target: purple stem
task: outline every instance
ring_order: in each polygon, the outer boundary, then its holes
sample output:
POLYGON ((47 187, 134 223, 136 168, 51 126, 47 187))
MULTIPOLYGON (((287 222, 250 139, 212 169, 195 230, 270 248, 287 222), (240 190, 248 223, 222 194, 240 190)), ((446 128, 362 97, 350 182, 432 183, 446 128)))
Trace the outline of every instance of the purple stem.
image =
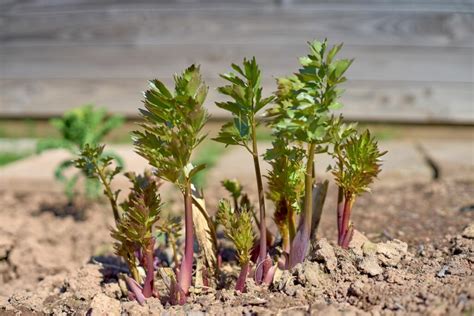
POLYGON ((350 225, 344 237, 344 239, 341 246, 342 246, 343 249, 347 249, 352 238, 354 233, 354 230, 352 225, 350 225))
POLYGON ((144 283, 143 294, 145 298, 147 298, 153 296, 154 284, 154 257, 153 252, 154 248, 155 240, 154 238, 151 238, 147 249, 144 250, 145 254, 144 259, 145 263, 146 275, 144 283))
POLYGON ((249 272, 250 266, 250 262, 246 262, 241 268, 241 270, 238 278, 236 283, 235 290, 243 293, 245 290, 245 286, 247 277, 249 272))
POLYGON ((343 191, 342 187, 339 187, 338 191, 337 208, 337 217, 338 237, 338 245, 340 242, 342 234, 343 236, 342 227, 342 221, 344 209, 344 198, 343 191))
POLYGON ((185 202, 185 251, 178 276, 178 281, 179 287, 184 294, 187 295, 192 282, 192 270, 194 246, 193 226, 192 207, 192 199, 191 192, 190 183, 186 184, 184 196, 185 202))
POLYGON ((342 247, 347 234, 348 234, 349 230, 349 224, 352 206, 354 200, 353 199, 353 195, 349 193, 347 193, 346 195, 345 193, 345 198, 343 214, 342 223, 342 232, 343 232, 338 241, 338 245, 342 247))
POLYGON ((134 279, 127 276, 126 275, 125 279, 129 289, 133 294, 134 298, 137 300, 140 305, 144 305, 145 301, 145 297, 142 292, 142 288, 140 286, 134 279))
POLYGON ((297 233, 292 243, 290 252, 289 267, 290 269, 299 263, 303 262, 306 256, 309 246, 311 234, 313 210, 312 204, 313 200, 313 196, 314 170, 313 165, 316 145, 311 142, 308 146, 308 150, 305 177, 305 184, 304 211, 301 216, 297 233))
POLYGON ((274 276, 277 266, 278 265, 272 265, 268 270, 264 278, 263 282, 266 284, 270 285, 273 281, 274 276))

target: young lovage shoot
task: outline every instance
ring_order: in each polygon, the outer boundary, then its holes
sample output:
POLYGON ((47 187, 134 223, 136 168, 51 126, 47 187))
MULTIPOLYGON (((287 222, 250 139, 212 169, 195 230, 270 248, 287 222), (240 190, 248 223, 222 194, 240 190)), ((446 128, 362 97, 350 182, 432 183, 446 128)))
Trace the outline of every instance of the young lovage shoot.
POLYGON ((369 186, 380 172, 381 162, 380 158, 387 152, 380 152, 377 143, 368 130, 360 134, 354 133, 344 141, 335 145, 333 155, 336 160, 336 165, 332 172, 339 187, 338 194, 337 214, 338 234, 338 245, 343 248, 347 248, 353 235, 354 230, 350 218, 353 205, 357 196, 365 192, 370 191, 369 186))
MULTIPOLYGON (((123 121, 122 117, 114 115, 109 115, 104 108, 95 108, 91 105, 86 105, 69 110, 60 118, 54 118, 49 122, 60 132, 60 139, 53 138, 40 140, 37 145, 37 152, 40 153, 47 150, 56 149, 64 149, 68 151, 76 158, 82 149, 87 145, 97 145, 102 142, 104 137, 108 135, 112 130, 122 125, 123 121)), ((68 178, 64 173, 68 169, 74 166, 73 160, 69 159, 60 163, 55 170, 54 174, 56 179, 64 183, 66 195, 71 202, 75 196, 75 187, 79 179, 80 174, 76 174, 68 178)), ((85 185, 85 193, 87 198, 96 199, 100 194, 100 184, 96 178, 86 178, 85 185)), ((108 152, 106 155, 115 159, 116 163, 122 166, 123 162, 119 156, 112 152, 108 152)))
POLYGON ((265 159, 271 164, 271 169, 267 177, 269 190, 267 194, 268 198, 272 200, 275 206, 274 217, 274 221, 279 230, 280 235, 282 239, 282 249, 287 256, 290 253, 291 243, 296 234, 296 214, 301 213, 301 200, 304 195, 304 183, 305 167, 303 159, 304 157, 304 149, 290 144, 288 139, 281 135, 275 135, 276 137, 273 143, 273 147, 266 152, 265 159))
POLYGON ((342 59, 338 61, 334 59, 343 45, 337 45, 328 50, 326 41, 321 42, 315 41, 309 44, 310 54, 305 57, 300 58, 301 69, 291 77, 278 79, 278 88, 276 105, 269 113, 274 117, 272 123, 276 136, 283 139, 285 147, 290 142, 298 143, 299 148, 304 150, 305 167, 304 176, 304 194, 303 211, 296 236, 293 238, 290 251, 288 268, 290 268, 303 261, 308 250, 312 227, 313 199, 312 193, 315 182, 314 167, 314 154, 327 151, 327 147, 331 140, 328 130, 331 126, 332 118, 329 111, 341 108, 341 104, 338 100, 341 94, 337 86, 347 79, 343 76, 353 60, 342 59))
POLYGON ((254 236, 252 219, 253 213, 248 204, 243 204, 243 206, 237 208, 233 208, 228 200, 224 199, 219 202, 218 211, 216 217, 217 222, 223 226, 226 237, 232 241, 237 251, 237 258, 240 265, 241 269, 235 288, 237 291, 244 292, 245 288, 245 283, 250 269, 251 253, 254 243, 255 236, 254 236))
POLYGON ((104 188, 104 193, 108 198, 113 210, 116 227, 112 229, 111 235, 116 240, 115 247, 116 254, 122 257, 127 264, 131 275, 124 277, 130 291, 130 297, 137 300, 140 304, 144 304, 146 298, 157 295, 154 290, 154 257, 155 240, 153 236, 153 226, 158 221, 161 208, 161 199, 157 193, 160 185, 155 177, 148 173, 138 176, 133 173, 124 174, 129 178, 133 185, 127 199, 118 206, 117 202, 119 191, 112 192, 111 185, 112 180, 120 171, 121 167, 111 168, 112 158, 103 154, 104 147, 86 145, 82 151, 80 157, 75 162, 76 167, 80 168, 86 175, 101 182, 104 188), (139 272, 144 270, 144 276, 139 272))
POLYGON ((235 64, 230 65, 236 73, 231 72, 220 76, 227 81, 231 84, 218 88, 218 92, 230 97, 233 100, 224 102, 217 102, 216 105, 221 108, 230 112, 233 117, 233 121, 223 125, 218 135, 214 140, 229 145, 236 145, 244 147, 250 154, 253 159, 256 177, 258 192, 260 223, 260 247, 255 276, 255 280, 259 284, 264 281, 265 277, 271 266, 271 262, 267 251, 265 198, 262 181, 262 176, 259 161, 259 154, 257 144, 257 127, 259 123, 257 119, 257 114, 262 108, 273 100, 273 96, 262 98, 261 76, 261 72, 254 57, 250 60, 244 59, 242 67, 235 64))
POLYGON ((162 82, 156 80, 150 81, 150 89, 144 93, 145 98, 144 102, 145 108, 140 110, 144 121, 141 125, 144 130, 135 132, 134 140, 137 152, 146 159, 155 168, 158 177, 176 185, 181 190, 184 199, 185 221, 185 253, 177 277, 176 293, 172 293, 173 299, 180 304, 184 304, 192 282, 193 248, 194 243, 191 182, 194 175, 203 169, 205 165, 194 166, 190 162, 192 153, 205 137, 201 135, 201 131, 209 116, 203 106, 208 90, 201 77, 198 66, 192 65, 179 76, 175 76, 175 91, 168 90, 162 82))

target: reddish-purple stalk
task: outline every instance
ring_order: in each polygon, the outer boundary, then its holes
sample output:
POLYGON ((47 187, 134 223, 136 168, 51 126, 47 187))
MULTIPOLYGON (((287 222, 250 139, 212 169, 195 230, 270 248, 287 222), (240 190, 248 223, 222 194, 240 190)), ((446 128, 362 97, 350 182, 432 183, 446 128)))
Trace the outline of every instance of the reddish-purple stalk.
MULTIPOLYGON (((192 272, 194 245, 193 227, 192 208, 192 203, 191 188, 189 180, 185 187, 184 197, 185 207, 185 250, 184 255, 178 275, 178 285, 183 294, 187 295, 192 282, 192 272)), ((180 304, 184 304, 185 300, 181 296, 179 300, 180 304)))
POLYGON ((241 270, 238 278, 236 284, 235 289, 236 291, 245 292, 246 290, 245 286, 247 277, 249 273, 250 267, 250 262, 247 262, 241 266, 241 270))
POLYGON ((145 298, 148 298, 154 295, 154 249, 155 239, 151 238, 144 257, 144 264, 146 271, 146 276, 144 281, 143 294, 145 298))
POLYGON ((131 296, 131 299, 136 299, 140 305, 144 305, 145 301, 145 297, 143 294, 143 290, 142 288, 133 278, 126 276, 125 279, 129 289, 132 292, 128 294, 131 296))
POLYGON ((339 189, 338 200, 338 245, 345 249, 347 249, 352 238, 353 234, 353 228, 350 222, 350 218, 353 204, 355 199, 353 194, 349 192, 344 193, 342 188, 339 189))
POLYGON ((314 166, 313 166, 315 151, 315 144, 310 143, 308 147, 308 155, 305 176, 305 189, 304 208, 304 212, 301 216, 297 233, 292 243, 289 258, 288 268, 290 269, 298 264, 303 262, 306 256, 308 250, 311 233, 312 217, 313 210, 312 209, 312 193, 314 180, 313 171, 314 166))

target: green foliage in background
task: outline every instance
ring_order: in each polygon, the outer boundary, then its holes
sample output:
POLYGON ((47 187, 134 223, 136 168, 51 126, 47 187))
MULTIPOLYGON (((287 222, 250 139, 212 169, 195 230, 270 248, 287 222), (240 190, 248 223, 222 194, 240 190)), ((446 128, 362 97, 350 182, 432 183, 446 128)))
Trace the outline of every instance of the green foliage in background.
MULTIPOLYGON (((82 173, 77 173, 69 177, 65 175, 66 170, 75 166, 73 161, 85 147, 87 145, 93 146, 101 143, 106 135, 123 124, 123 117, 115 115, 109 115, 105 108, 96 108, 92 105, 86 105, 75 108, 65 113, 63 117, 53 119, 49 122, 57 129, 60 134, 61 138, 50 138, 40 140, 37 145, 37 154, 52 149, 64 149, 70 152, 72 156, 71 159, 64 160, 56 168, 54 174, 56 179, 64 183, 66 196, 71 200, 74 198, 76 185, 82 173)), ((95 178, 85 177, 85 193, 88 198, 93 199, 99 198, 100 193, 100 184, 95 178)), ((118 166, 123 166, 123 161, 118 155, 112 152, 107 152, 106 155, 112 157, 118 166)))

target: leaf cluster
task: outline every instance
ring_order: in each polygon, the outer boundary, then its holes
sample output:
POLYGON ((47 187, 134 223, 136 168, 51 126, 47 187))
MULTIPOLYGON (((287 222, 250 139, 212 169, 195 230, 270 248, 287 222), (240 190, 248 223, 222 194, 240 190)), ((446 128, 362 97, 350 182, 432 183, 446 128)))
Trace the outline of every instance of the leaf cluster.
POLYGON ((109 132, 123 124, 123 117, 116 115, 109 115, 105 108, 96 108, 92 105, 87 105, 75 108, 65 113, 63 117, 53 119, 49 122, 60 132, 61 139, 51 139, 40 142, 37 149, 39 153, 47 149, 60 148, 71 150, 78 148, 81 149, 87 144, 99 144, 109 132))
POLYGON ((278 85, 276 106, 267 113, 274 118, 274 128, 290 139, 307 143, 320 144, 328 142, 327 130, 331 125, 330 111, 339 109, 343 106, 338 100, 342 91, 336 87, 347 79, 343 75, 353 61, 345 59, 335 60, 335 57, 342 47, 342 44, 334 46, 328 49, 326 40, 322 42, 316 41, 309 43, 310 53, 306 56, 299 59, 301 66, 298 73, 286 78, 281 78, 277 80, 278 85))
POLYGON ((142 175, 137 175, 134 173, 125 173, 133 185, 127 200, 121 203, 123 214, 116 228, 112 230, 111 235, 116 241, 115 248, 116 253, 127 261, 128 265, 132 267, 136 265, 136 253, 148 249, 150 244, 154 244, 154 238, 152 230, 154 224, 158 221, 162 205, 160 196, 158 194, 159 183, 149 172, 142 175))
POLYGON ((233 121, 223 125, 221 130, 218 135, 214 140, 228 145, 240 145, 248 148, 247 144, 252 137, 252 134, 258 124, 255 119, 255 115, 264 107, 271 102, 274 98, 273 96, 262 98, 261 76, 261 72, 254 56, 251 60, 243 59, 243 67, 233 63, 231 66, 235 72, 219 75, 224 79, 230 83, 229 84, 218 88, 218 91, 224 95, 229 96, 231 100, 223 102, 216 102, 217 106, 232 113, 233 121))
POLYGON ((113 209, 114 217, 117 223, 120 219, 120 214, 117 201, 120 190, 112 192, 111 183, 113 179, 122 169, 122 165, 118 164, 114 168, 110 168, 115 160, 114 157, 104 153, 105 146, 92 145, 86 144, 80 153, 79 158, 73 161, 75 167, 80 169, 88 179, 90 179, 102 184, 104 188, 104 193, 108 198, 113 209))
MULTIPOLYGON (((59 132, 62 138, 58 139, 46 139, 38 141, 37 150, 38 153, 51 149, 65 149, 76 155, 87 145, 98 145, 108 133, 115 128, 119 127, 123 122, 123 117, 115 115, 109 115, 104 108, 96 108, 92 105, 85 105, 66 112, 62 118, 56 118, 49 121, 59 132)), ((74 197, 74 189, 79 177, 78 173, 69 178, 63 173, 75 164, 72 160, 63 160, 57 167, 54 172, 55 178, 64 183, 66 195, 71 199, 74 197)), ((95 178, 88 178, 85 182, 85 188, 86 196, 90 198, 97 198, 100 191, 100 184, 95 178)), ((121 158, 114 153, 110 152, 106 154, 116 161, 118 165, 123 166, 123 162, 121 158)))
POLYGON ((238 180, 234 179, 226 179, 222 181, 221 182, 221 183, 226 190, 230 193, 233 199, 238 199, 242 194, 242 192, 243 188, 238 180))
POLYGON ((250 262, 251 256, 251 251, 253 247, 255 238, 253 230, 252 216, 252 211, 246 207, 242 207, 237 211, 233 209, 230 203, 226 198, 219 201, 218 211, 216 215, 217 222, 223 226, 226 237, 232 241, 237 251, 238 262, 242 265, 250 262))
POLYGON ((267 195, 274 203, 278 207, 283 200, 297 212, 301 211, 300 203, 304 193, 304 185, 305 167, 304 158, 305 154, 304 150, 297 146, 290 145, 284 138, 276 138, 273 142, 273 146, 265 153, 265 158, 271 166, 271 169, 266 177, 268 180, 268 188, 269 190, 267 195))
POLYGON ((198 66, 192 65, 181 74, 174 77, 175 87, 173 92, 167 89, 161 81, 157 80, 150 81, 150 88, 144 94, 144 103, 145 109, 141 109, 141 114, 145 122, 140 124, 143 130, 134 132, 134 139, 137 152, 148 160, 150 164, 158 169, 159 176, 165 180, 177 184, 182 189, 195 173, 204 168, 204 165, 194 166, 190 164, 191 153, 205 137, 199 134, 208 118, 207 112, 203 106, 208 90, 201 76, 198 66))
POLYGON ((349 137, 347 141, 342 144, 338 150, 336 156, 338 163, 332 172, 335 177, 337 184, 344 189, 346 193, 358 195, 369 190, 369 186, 380 172, 381 162, 380 157, 387 153, 379 151, 377 141, 373 138, 368 130, 361 134, 357 134, 349 137))

